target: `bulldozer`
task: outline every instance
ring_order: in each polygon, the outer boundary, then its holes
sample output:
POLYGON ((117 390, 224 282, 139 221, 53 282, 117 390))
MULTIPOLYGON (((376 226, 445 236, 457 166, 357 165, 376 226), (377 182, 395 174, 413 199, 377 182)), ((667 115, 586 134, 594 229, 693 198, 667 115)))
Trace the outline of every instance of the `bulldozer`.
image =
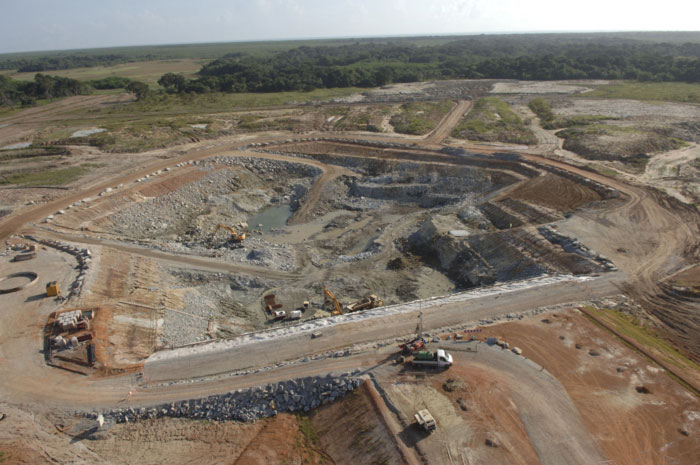
POLYGON ((221 229, 225 229, 231 232, 231 236, 228 240, 234 244, 240 244, 244 241, 246 237, 246 233, 239 234, 234 228, 222 224, 218 224, 214 233, 214 236, 221 229))
POLYGON ((342 311, 341 306, 334 294, 328 289, 325 283, 323 283, 323 291, 325 299, 324 306, 332 303, 333 307, 332 312, 333 315, 341 315, 342 311))

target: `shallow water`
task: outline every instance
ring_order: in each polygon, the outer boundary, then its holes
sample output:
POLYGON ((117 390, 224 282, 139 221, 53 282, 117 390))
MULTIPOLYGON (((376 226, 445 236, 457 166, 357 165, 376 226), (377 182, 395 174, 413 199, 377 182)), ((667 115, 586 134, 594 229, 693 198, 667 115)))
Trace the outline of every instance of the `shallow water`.
POLYGON ((22 143, 18 143, 2 147, 0 150, 20 149, 29 147, 32 143, 33 142, 20 142, 22 143))
POLYGON ((75 131, 70 137, 70 138, 74 138, 83 137, 102 132, 106 131, 106 129, 102 128, 90 128, 92 129, 87 129, 75 131))
POLYGON ((249 218, 248 221, 249 229, 261 230, 265 233, 269 233, 273 229, 277 229, 286 226, 287 221, 293 212, 289 204, 283 204, 281 205, 275 205, 267 207, 257 214, 249 218), (262 226, 257 225, 262 224, 262 226))

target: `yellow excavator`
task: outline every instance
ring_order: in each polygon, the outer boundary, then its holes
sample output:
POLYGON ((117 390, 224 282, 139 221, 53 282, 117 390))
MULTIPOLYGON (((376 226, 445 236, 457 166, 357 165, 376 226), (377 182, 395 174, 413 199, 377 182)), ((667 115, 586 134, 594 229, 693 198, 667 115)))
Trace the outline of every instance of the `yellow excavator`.
POLYGON ((237 233, 235 229, 229 226, 224 225, 222 224, 218 224, 214 234, 216 234, 219 230, 220 229, 225 229, 230 231, 231 233, 230 241, 234 243, 240 243, 244 241, 246 237, 246 233, 241 234, 237 233))
POLYGON ((325 283, 323 283, 323 291, 325 299, 324 305, 330 301, 333 305, 332 315, 341 315, 342 313, 341 306, 334 294, 326 287, 325 283))

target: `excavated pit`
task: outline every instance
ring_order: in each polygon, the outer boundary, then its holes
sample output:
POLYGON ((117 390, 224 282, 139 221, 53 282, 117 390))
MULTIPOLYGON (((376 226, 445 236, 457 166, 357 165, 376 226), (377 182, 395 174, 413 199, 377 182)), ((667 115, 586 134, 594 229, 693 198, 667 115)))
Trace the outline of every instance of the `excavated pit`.
POLYGON ((213 337, 225 337, 291 323, 288 319, 276 320, 266 308, 263 297, 272 293, 286 315, 310 302, 301 319, 329 316, 323 308, 323 281, 346 304, 372 294, 380 295, 385 305, 445 294, 482 285, 560 273, 575 274, 599 272, 610 268, 604 259, 545 225, 563 220, 566 213, 604 199, 596 190, 508 155, 491 157, 414 149, 410 147, 376 147, 366 144, 307 142, 270 146, 260 157, 217 156, 150 178, 119 193, 73 209, 54 219, 52 227, 69 227, 173 254, 207 258, 219 269, 196 269, 168 261, 159 262, 163 292, 174 297, 165 300, 180 303, 180 307, 163 313, 164 323, 156 347, 177 346, 213 337), (231 232, 217 227, 220 223, 247 235, 243 241, 235 241, 231 232), (553 202, 546 190, 553 185, 563 194, 553 202))

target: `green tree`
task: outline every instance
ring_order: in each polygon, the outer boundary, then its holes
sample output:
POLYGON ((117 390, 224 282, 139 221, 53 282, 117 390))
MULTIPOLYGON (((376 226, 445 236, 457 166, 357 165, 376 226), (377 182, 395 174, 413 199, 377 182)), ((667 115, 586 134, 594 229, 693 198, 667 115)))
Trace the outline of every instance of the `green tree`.
POLYGON ((182 75, 169 72, 165 74, 158 80, 158 84, 165 88, 167 91, 180 93, 184 91, 187 85, 187 79, 182 75))
POLYGON ((142 82, 138 81, 131 81, 126 88, 127 91, 133 93, 136 97, 137 101, 140 101, 146 98, 150 95, 150 89, 148 85, 142 82))

